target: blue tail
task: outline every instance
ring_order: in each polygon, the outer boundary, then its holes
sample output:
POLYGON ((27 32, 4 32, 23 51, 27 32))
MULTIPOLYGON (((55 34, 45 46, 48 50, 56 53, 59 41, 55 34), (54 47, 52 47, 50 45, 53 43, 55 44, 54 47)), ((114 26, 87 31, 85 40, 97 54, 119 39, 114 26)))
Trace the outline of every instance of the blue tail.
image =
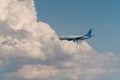
POLYGON ((85 36, 91 36, 92 32, 92 30, 91 28, 85 36))

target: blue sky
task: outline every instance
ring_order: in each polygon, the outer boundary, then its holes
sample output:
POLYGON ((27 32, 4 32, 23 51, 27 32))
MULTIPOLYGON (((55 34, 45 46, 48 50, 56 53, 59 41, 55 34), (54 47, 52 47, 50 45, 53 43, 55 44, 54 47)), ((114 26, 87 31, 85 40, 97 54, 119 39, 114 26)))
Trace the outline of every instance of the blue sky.
POLYGON ((120 50, 119 48, 120 46, 119 40, 120 42, 120 35, 119 37, 120 31, 120 12, 119 7, 120 9, 120 1, 118 0, 35 0, 36 7, 37 11, 38 21, 46 22, 47 23, 55 30, 57 34, 62 35, 80 35, 84 34, 91 28, 93 28, 93 32, 95 35, 95 37, 88 40, 86 41, 96 50, 102 52, 113 52, 117 54, 119 54, 120 50), (91 25, 93 26, 90 26, 91 25))

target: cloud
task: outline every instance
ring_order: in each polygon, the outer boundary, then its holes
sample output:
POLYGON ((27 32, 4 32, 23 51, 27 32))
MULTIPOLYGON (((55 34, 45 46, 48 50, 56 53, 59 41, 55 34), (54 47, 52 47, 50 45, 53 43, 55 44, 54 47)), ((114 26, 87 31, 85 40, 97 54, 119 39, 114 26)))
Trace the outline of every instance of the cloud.
POLYGON ((37 22, 36 12, 35 9, 34 4, 34 0, 1 0, 0 7, 0 78, 3 80, 81 80, 92 80, 96 78, 101 75, 107 75, 116 73, 120 74, 120 70, 112 65, 116 65, 119 60, 119 57, 113 53, 110 52, 106 53, 100 53, 93 49, 88 43, 84 41, 78 44, 74 43, 75 42, 64 41, 60 41, 55 31, 47 24, 43 22, 37 22))

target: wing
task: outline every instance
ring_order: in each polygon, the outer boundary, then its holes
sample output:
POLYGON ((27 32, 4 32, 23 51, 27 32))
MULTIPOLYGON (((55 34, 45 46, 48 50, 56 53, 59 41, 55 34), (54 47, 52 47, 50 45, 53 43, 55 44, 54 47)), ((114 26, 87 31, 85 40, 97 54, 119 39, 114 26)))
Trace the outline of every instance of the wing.
POLYGON ((82 39, 83 39, 83 36, 79 36, 81 37, 76 37, 77 40, 82 39))
POLYGON ((66 40, 70 41, 74 39, 72 38, 70 38, 62 37, 58 39, 62 40, 66 40))
POLYGON ((80 38, 81 40, 85 37, 81 36, 76 36, 78 37, 61 37, 58 39, 63 40, 74 41, 78 41, 80 38))

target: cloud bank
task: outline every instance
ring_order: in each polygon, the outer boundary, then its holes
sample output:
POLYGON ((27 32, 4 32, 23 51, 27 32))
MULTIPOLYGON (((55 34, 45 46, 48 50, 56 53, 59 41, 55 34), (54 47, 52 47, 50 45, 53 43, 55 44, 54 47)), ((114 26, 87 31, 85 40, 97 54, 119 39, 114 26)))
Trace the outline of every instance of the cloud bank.
POLYGON ((93 49, 88 43, 84 41, 78 44, 72 42, 66 41, 61 41, 59 40, 57 35, 53 29, 47 24, 43 22, 37 22, 36 10, 35 9, 34 4, 34 0, 0 0, 0 79, 5 80, 93 80, 100 76, 104 75, 120 74, 120 69, 114 68, 113 64, 115 66, 119 59, 115 54, 110 52, 108 53, 100 53, 93 49))

